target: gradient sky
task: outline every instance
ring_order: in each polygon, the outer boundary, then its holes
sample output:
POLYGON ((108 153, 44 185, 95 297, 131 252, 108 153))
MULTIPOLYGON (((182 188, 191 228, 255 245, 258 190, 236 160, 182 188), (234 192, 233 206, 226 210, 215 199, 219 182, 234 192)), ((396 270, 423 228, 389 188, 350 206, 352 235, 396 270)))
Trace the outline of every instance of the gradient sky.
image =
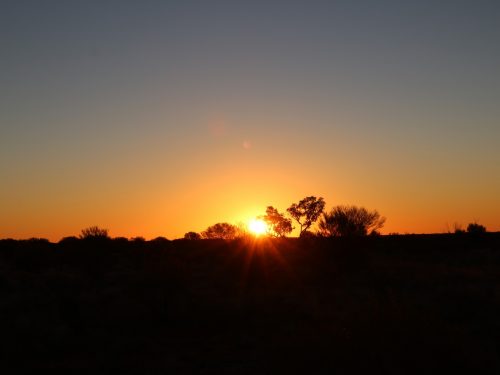
POLYGON ((157 1, 15 1, 1 1, 0 19, 0 238, 44 237, 55 241, 95 224, 109 229, 112 236, 181 237, 189 230, 200 231, 219 221, 239 222, 263 213, 269 204, 282 211, 307 195, 324 196, 328 208, 338 204, 354 204, 377 210, 388 219, 382 232, 420 233, 453 230, 453 224, 477 221, 493 231, 500 230, 500 4, 496 1, 157 1))

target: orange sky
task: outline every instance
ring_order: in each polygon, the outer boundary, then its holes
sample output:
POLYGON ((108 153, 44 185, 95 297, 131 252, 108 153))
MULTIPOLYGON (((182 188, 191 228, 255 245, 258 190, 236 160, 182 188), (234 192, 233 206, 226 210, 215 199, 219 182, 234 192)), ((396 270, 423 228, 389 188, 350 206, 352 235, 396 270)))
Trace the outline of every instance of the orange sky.
MULTIPOLYGON (((308 195, 323 196, 327 202, 327 209, 337 204, 355 204, 377 210, 388 219, 382 233, 398 232, 403 233, 442 232, 452 230, 455 222, 464 225, 477 219, 490 230, 500 230, 497 219, 499 202, 493 188, 497 183, 493 175, 489 180, 464 179, 461 168, 442 170, 438 163, 421 166, 408 162, 401 166, 402 160, 384 160, 384 152, 375 153, 376 165, 349 159, 348 147, 339 145, 339 161, 345 151, 344 163, 322 162, 323 154, 332 152, 320 144, 315 154, 307 158, 288 152, 277 152, 276 147, 285 147, 277 142, 256 140, 250 149, 243 147, 239 140, 227 141, 226 136, 214 138, 214 152, 204 159, 203 154, 178 153, 177 173, 164 172, 152 166, 152 161, 161 158, 153 152, 145 160, 151 167, 118 162, 116 166, 95 166, 90 170, 77 170, 63 180, 57 179, 57 174, 39 179, 33 189, 33 174, 25 177, 30 183, 8 186, 12 199, 7 201, 1 219, 2 237, 26 238, 43 237, 56 241, 64 236, 77 235, 85 226, 96 225, 109 229, 112 236, 133 236, 178 238, 188 231, 201 231, 215 222, 227 221, 235 224, 265 213, 266 205, 273 205, 283 213, 289 205, 308 195)), ((299 138, 287 141, 298 143, 287 145, 293 150, 308 137, 299 138)))

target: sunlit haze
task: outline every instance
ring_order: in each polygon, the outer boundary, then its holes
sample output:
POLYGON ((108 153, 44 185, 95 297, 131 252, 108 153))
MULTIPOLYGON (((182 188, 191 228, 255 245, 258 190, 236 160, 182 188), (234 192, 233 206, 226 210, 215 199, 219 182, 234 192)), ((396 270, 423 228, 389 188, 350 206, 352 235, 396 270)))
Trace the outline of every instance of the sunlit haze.
POLYGON ((258 219, 250 219, 248 226, 249 232, 257 236, 259 236, 265 234, 268 230, 267 224, 262 220, 258 219))
POLYGON ((0 232, 0 238, 43 237, 55 241, 65 236, 76 235, 89 224, 107 228, 111 236, 180 238, 188 231, 200 232, 216 222, 243 223, 264 214, 270 204, 282 212, 306 196, 324 197, 327 210, 337 204, 353 204, 377 210, 388 219, 381 233, 428 233, 452 231, 454 225, 477 221, 492 231, 500 231, 500 1, 345 1, 207 1, 90 1, 72 2, 6 1, 0 12, 0 232))

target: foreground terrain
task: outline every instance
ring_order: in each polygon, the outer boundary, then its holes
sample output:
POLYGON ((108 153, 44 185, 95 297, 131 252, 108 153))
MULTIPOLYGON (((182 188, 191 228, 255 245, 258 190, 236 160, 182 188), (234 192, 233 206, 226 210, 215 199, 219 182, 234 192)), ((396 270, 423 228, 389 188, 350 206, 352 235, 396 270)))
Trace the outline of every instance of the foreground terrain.
POLYGON ((0 318, 2 368, 118 368, 125 372, 141 372, 145 369, 162 369, 177 373, 249 374, 359 372, 399 374, 451 370, 495 373, 500 367, 500 234, 486 234, 482 236, 456 235, 389 236, 352 239, 310 239, 215 241, 171 241, 83 240, 69 239, 56 244, 38 240, 20 241, 0 240, 0 318))

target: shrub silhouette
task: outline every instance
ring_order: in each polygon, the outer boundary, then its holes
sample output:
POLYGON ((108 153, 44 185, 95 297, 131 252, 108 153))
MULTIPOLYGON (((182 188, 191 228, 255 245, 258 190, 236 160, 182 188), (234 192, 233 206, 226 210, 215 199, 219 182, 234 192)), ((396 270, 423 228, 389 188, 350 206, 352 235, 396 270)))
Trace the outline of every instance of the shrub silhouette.
POLYGON ((125 237, 116 237, 112 239, 114 245, 117 246, 125 246, 129 243, 129 239, 125 237))
POLYGON ((59 240, 59 243, 64 244, 73 243, 77 243, 79 240, 79 238, 75 236, 66 236, 68 237, 64 237, 59 240))
POLYGON ((485 233, 486 231, 486 227, 475 222, 473 223, 468 224, 467 228, 467 232, 473 234, 485 233))
POLYGON ((81 231, 80 238, 83 239, 100 239, 109 238, 107 229, 100 228, 97 226, 91 226, 87 228, 86 228, 81 231))
POLYGON ((317 221, 324 209, 325 203, 322 197, 318 198, 314 196, 304 197, 298 204, 292 204, 287 210, 290 215, 294 219, 299 223, 300 227, 300 237, 305 232, 317 221))
POLYGON ((150 242, 155 243, 166 243, 170 242, 167 238, 162 236, 159 236, 155 238, 150 241, 150 242))
POLYGON ((380 214, 375 210, 370 212, 363 207, 351 206, 344 206, 340 205, 335 207, 328 213, 323 213, 323 214, 319 222, 319 229, 318 233, 322 236, 328 237, 339 236, 364 236, 368 234, 377 233, 377 230, 381 228, 385 222, 385 218, 380 216, 380 214))
POLYGON ((229 240, 237 238, 239 231, 238 227, 228 223, 218 223, 208 227, 206 230, 201 233, 202 238, 207 239, 224 239, 229 240))
POLYGON ((310 238, 308 239, 316 238, 317 236, 317 234, 311 231, 307 230, 302 233, 300 237, 303 238, 310 238))
POLYGON ((272 206, 268 206, 266 210, 266 215, 258 217, 265 222, 270 229, 271 234, 277 237, 284 237, 288 234, 293 230, 292 224, 290 219, 284 217, 284 214, 278 212, 278 210, 272 206))
POLYGON ((200 234, 192 231, 186 233, 185 232, 184 239, 189 240, 201 240, 202 238, 200 234))
POLYGON ((465 233, 465 231, 460 224, 455 222, 453 226, 454 226, 454 233, 457 234, 461 234, 465 233))

